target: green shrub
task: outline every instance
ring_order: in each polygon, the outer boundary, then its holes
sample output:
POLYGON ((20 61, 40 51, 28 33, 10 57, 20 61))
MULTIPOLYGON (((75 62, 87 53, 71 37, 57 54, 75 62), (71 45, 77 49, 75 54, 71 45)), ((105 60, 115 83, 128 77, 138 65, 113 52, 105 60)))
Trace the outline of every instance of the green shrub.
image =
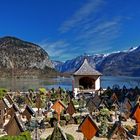
POLYGON ((32 88, 28 89, 28 92, 32 92, 36 91, 32 88))
POLYGON ((45 88, 40 88, 38 89, 40 93, 45 94, 47 92, 45 88))
POLYGON ((73 104, 75 105, 79 105, 79 104, 78 100, 73 100, 73 104))
MULTIPOLYGON (((68 140, 75 140, 73 136, 69 134, 66 133, 66 136, 68 140)), ((51 140, 51 135, 49 135, 46 140, 51 140)), ((59 140, 63 140, 60 138, 56 139, 59 140)))
POLYGON ((22 133, 18 136, 6 136, 0 137, 0 140, 33 140, 31 138, 31 134, 27 131, 26 131, 22 133))
POLYGON ((7 93, 7 89, 3 88, 0 88, 0 99, 2 99, 5 95, 7 93))
POLYGON ((83 120, 84 119, 80 116, 76 116, 74 117, 75 119, 77 124, 81 124, 81 123, 83 120))

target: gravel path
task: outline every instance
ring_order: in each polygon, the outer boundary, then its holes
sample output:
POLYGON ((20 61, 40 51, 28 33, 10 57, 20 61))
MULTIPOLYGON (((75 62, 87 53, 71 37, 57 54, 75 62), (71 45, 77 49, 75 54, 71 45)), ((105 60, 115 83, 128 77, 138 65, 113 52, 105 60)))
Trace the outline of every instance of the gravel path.
MULTIPOLYGON (((78 126, 80 125, 71 124, 73 125, 69 125, 62 127, 62 130, 66 133, 68 133, 72 135, 73 137, 74 135, 75 140, 83 140, 83 134, 82 133, 77 131, 78 130, 78 126)), ((41 138, 47 138, 51 133, 52 135, 53 129, 53 128, 48 128, 41 133, 41 138)), ((100 140, 98 139, 103 140, 107 140, 104 138, 100 138, 94 137, 93 140, 100 140)))

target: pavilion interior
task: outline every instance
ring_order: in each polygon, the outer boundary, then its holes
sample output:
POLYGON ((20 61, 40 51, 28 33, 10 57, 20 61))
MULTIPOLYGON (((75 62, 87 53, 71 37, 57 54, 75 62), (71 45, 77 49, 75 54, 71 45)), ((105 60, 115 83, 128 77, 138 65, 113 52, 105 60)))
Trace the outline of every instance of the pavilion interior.
POLYGON ((79 82, 80 88, 87 89, 95 89, 95 79, 94 79, 90 77, 83 77, 79 79, 79 82))

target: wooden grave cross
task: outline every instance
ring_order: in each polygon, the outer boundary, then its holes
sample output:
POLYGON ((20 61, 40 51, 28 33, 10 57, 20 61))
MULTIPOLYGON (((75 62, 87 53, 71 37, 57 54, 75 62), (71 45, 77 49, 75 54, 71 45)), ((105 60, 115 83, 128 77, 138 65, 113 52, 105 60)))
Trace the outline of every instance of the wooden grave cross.
POLYGON ((71 116, 70 117, 69 123, 71 124, 75 123, 75 121, 72 117, 75 112, 76 114, 76 109, 75 108, 72 100, 71 99, 69 103, 68 104, 68 108, 67 106, 66 113, 67 113, 71 116))
POLYGON ((35 101, 36 102, 36 106, 38 109, 38 114, 39 112, 40 107, 41 109, 42 102, 41 95, 38 94, 35 101))
POLYGON ((98 130, 99 130, 97 126, 94 122, 91 116, 92 115, 87 115, 87 116, 80 125, 79 128, 82 132, 84 135, 84 136, 87 140, 91 140, 95 135, 98 130))
POLYGON ((72 115, 76 112, 76 110, 72 101, 71 99, 69 103, 68 102, 68 106, 66 110, 66 111, 70 116, 72 119, 72 115))
POLYGON ((58 100, 53 104, 52 109, 54 109, 57 114, 58 118, 58 124, 60 121, 60 115, 62 111, 66 108, 64 104, 59 100, 58 100))

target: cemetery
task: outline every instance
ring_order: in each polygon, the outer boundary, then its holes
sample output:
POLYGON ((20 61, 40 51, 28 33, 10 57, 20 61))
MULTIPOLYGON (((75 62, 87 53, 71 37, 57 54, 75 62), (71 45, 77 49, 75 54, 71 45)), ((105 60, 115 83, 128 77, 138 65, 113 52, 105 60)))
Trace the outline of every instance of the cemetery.
POLYGON ((74 83, 73 87, 74 87, 73 91, 66 90, 60 87, 56 88, 48 89, 42 87, 36 90, 32 89, 28 89, 28 92, 24 93, 19 91, 13 92, 3 88, 0 89, 0 140, 21 140, 19 139, 28 140, 81 140, 106 139, 113 140, 140 139, 140 89, 137 87, 128 89, 124 85, 121 89, 118 85, 115 85, 106 89, 101 88, 100 83, 100 77, 102 74, 92 68, 85 59, 83 63, 79 68, 73 75, 74 83))
POLYGON ((0 135, 1 135, 0 139, 6 139, 8 140, 16 137, 18 139, 24 135, 28 135, 25 137, 30 137, 30 139, 37 140, 45 139, 50 140, 64 140, 80 140, 87 139, 85 140, 100 139, 139 139, 140 133, 140 89, 137 87, 133 89, 128 89, 124 86, 121 90, 117 85, 111 88, 109 86, 103 93, 100 88, 93 96, 94 97, 86 99, 80 94, 79 99, 75 99, 72 93, 61 88, 48 90, 42 88, 37 91, 29 90, 28 94, 21 93, 18 91, 15 95, 10 92, 6 91, 6 89, 1 89, 0 96, 0 135))

